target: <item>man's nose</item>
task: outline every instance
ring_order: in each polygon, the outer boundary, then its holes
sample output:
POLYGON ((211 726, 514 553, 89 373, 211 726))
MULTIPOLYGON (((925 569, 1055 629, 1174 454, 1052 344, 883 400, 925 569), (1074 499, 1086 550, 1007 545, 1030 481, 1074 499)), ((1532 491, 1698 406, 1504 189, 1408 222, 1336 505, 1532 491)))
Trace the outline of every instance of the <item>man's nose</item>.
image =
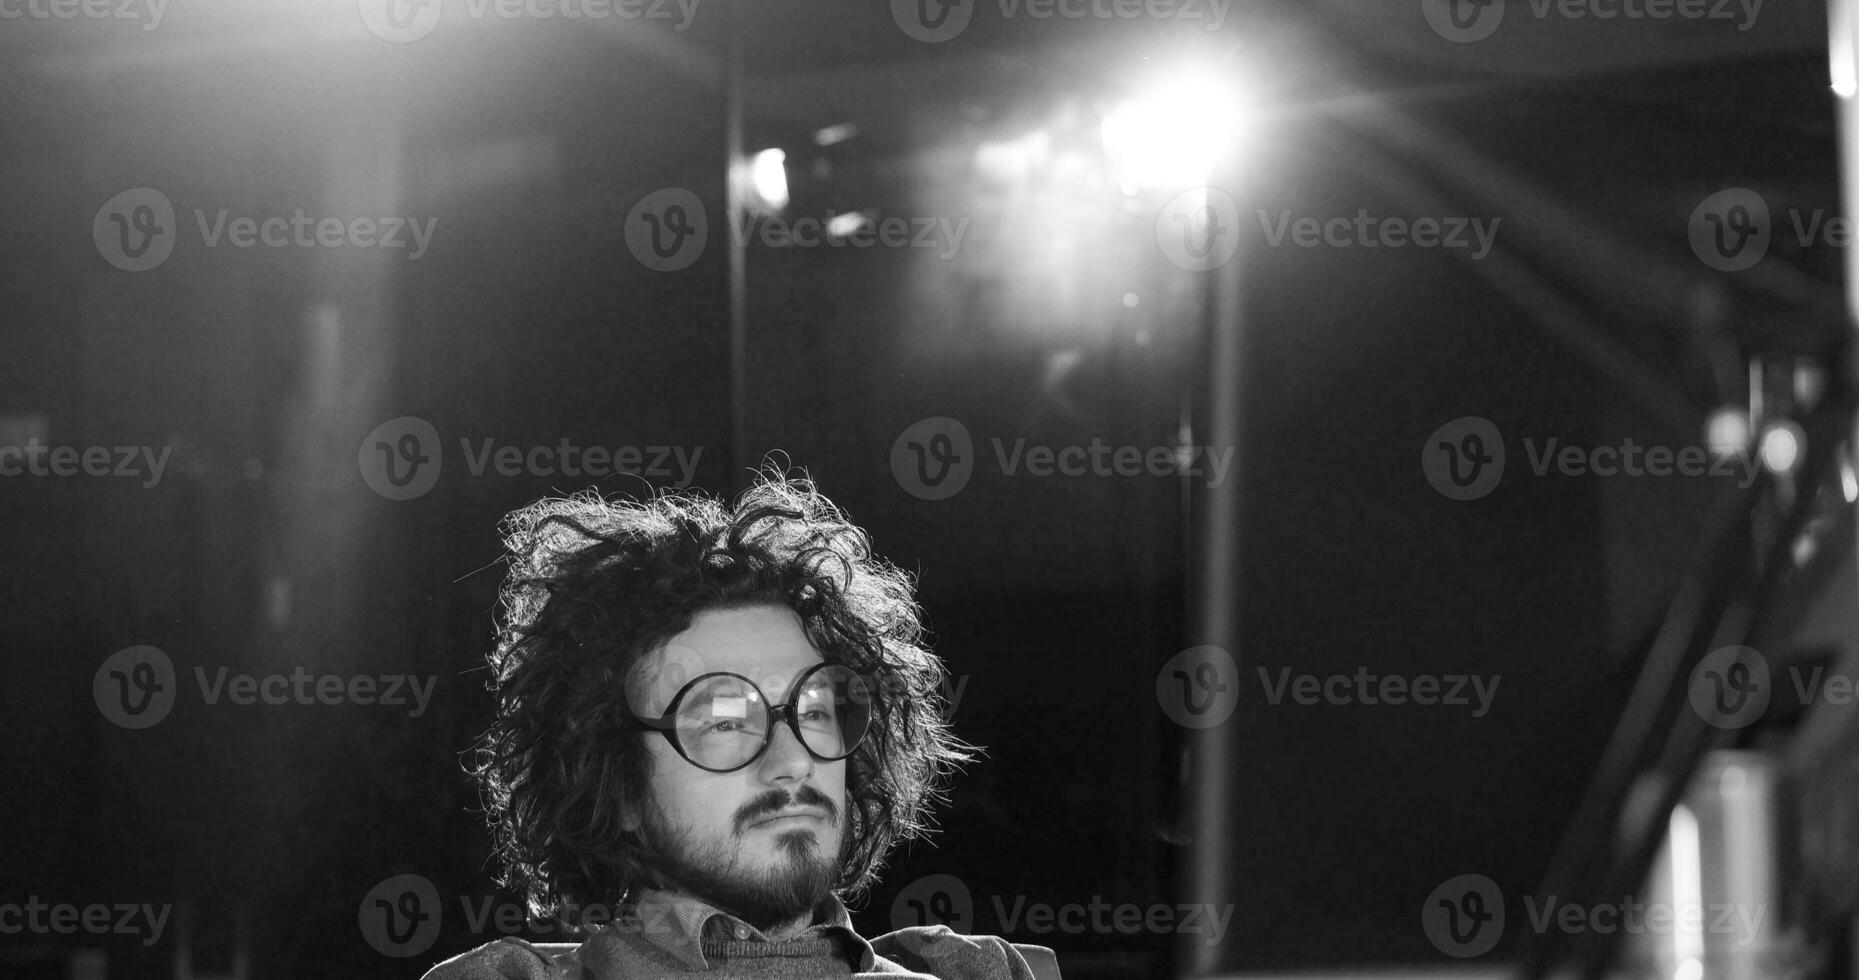
POLYGON ((761 761, 762 776, 769 781, 801 781, 811 775, 814 767, 814 759, 787 724, 777 724, 765 755, 761 761))

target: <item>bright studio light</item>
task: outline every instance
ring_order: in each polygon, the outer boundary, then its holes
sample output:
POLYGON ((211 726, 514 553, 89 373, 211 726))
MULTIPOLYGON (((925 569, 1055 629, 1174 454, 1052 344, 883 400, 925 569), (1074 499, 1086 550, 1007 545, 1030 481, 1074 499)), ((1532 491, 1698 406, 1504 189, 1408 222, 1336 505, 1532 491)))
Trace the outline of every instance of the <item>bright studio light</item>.
POLYGON ((1116 105, 1102 120, 1103 138, 1113 180, 1127 187, 1185 187, 1207 182, 1235 153, 1246 128, 1249 114, 1240 80, 1230 73, 1188 68, 1158 78, 1130 99, 1116 105))
POLYGON ((789 204, 789 192, 785 168, 785 152, 779 148, 767 148, 756 153, 750 160, 748 193, 753 210, 766 214, 778 213, 789 204))

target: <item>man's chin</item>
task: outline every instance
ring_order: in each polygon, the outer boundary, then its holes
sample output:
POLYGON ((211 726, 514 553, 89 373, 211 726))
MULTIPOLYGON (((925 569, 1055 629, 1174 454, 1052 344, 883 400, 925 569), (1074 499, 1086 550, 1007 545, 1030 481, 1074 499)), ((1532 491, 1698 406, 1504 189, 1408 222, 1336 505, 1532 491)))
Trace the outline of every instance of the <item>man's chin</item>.
POLYGON ((747 841, 747 864, 753 873, 766 879, 836 878, 838 870, 829 856, 828 845, 837 842, 822 840, 821 835, 809 830, 789 830, 766 835, 767 841, 747 841))
POLYGON ((808 914, 822 901, 830 897, 838 876, 838 869, 815 854, 804 856, 790 853, 774 857, 767 864, 749 871, 748 877, 754 882, 732 882, 725 890, 729 903, 738 906, 744 918, 761 928, 808 914))
POLYGON ((665 842, 656 868, 680 890, 691 892, 763 929, 803 916, 832 894, 842 872, 844 838, 833 825, 793 821, 793 827, 755 825, 739 832, 733 842, 733 854, 719 846, 693 848, 670 833, 654 833, 649 838, 665 842))

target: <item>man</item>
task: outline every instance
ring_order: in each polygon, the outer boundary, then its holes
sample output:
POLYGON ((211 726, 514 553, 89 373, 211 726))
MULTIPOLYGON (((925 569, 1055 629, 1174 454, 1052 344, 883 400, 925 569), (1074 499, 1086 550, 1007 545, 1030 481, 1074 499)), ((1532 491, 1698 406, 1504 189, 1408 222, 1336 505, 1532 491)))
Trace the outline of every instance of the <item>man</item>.
POLYGON ((606 501, 593 494, 541 501, 507 516, 503 529, 511 565, 503 590, 504 615, 491 661, 497 715, 475 765, 507 884, 525 894, 533 916, 556 918, 583 933, 580 943, 540 945, 504 938, 436 966, 427 980, 565 977, 596 978, 900 976, 1013 980, 1058 975, 1050 951, 936 927, 907 928, 868 941, 855 933, 842 898, 866 889, 893 845, 927 831, 929 804, 971 750, 951 734, 940 713, 941 662, 920 645, 920 622, 909 580, 870 550, 866 536, 808 482, 770 473, 730 506, 704 496, 668 494, 640 503, 606 501))

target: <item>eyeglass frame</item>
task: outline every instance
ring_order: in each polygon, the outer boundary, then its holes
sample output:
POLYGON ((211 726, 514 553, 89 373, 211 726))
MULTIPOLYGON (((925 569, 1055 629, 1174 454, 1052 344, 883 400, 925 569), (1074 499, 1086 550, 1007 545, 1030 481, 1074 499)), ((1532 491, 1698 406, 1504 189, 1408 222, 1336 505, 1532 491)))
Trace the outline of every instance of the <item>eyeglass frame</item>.
POLYGON ((685 762, 707 772, 725 774, 739 771, 757 763, 772 744, 777 727, 784 723, 811 758, 819 762, 838 762, 851 757, 870 734, 871 720, 868 714, 865 729, 843 754, 833 757, 824 756, 814 750, 800 730, 796 711, 797 695, 804 682, 820 671, 835 667, 845 668, 853 677, 870 685, 870 680, 847 664, 823 661, 800 674, 789 688, 788 702, 772 706, 766 694, 756 682, 746 676, 730 671, 714 671, 694 678, 679 689, 664 713, 656 717, 647 717, 628 707, 630 718, 645 730, 654 731, 663 736, 685 762), (771 722, 767 727, 760 746, 746 761, 728 769, 713 769, 692 759, 678 737, 676 717, 684 699, 699 683, 714 677, 734 677, 747 683, 761 699, 771 722))

